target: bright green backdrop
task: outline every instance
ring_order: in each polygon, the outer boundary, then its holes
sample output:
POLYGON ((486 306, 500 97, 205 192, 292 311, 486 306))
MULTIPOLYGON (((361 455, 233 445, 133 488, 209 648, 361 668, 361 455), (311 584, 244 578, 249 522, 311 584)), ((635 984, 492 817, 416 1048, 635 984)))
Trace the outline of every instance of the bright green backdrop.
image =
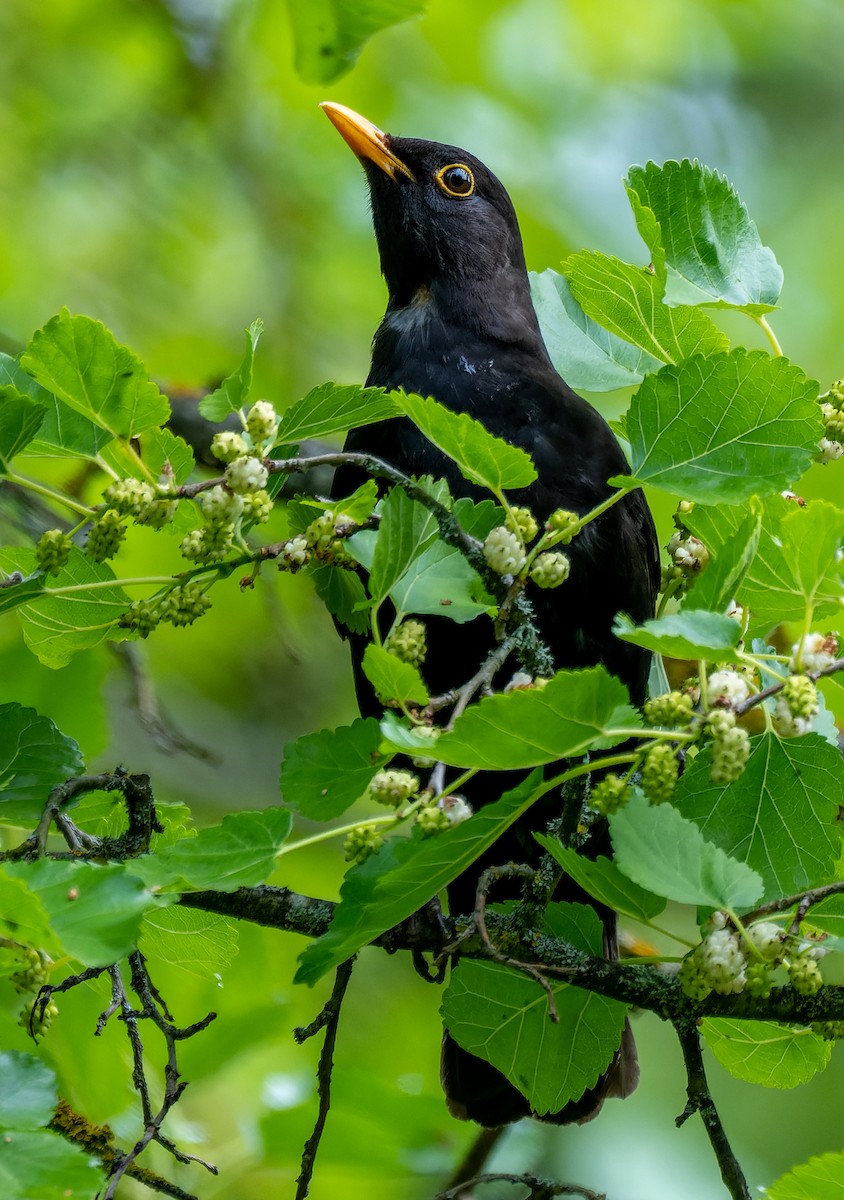
MULTIPOLYGON (((4 0, 0 16, 0 334, 13 347, 64 304, 103 320, 167 383, 202 384, 230 369, 240 352, 243 327, 260 314, 268 329, 257 359, 261 391, 281 408, 322 380, 360 381, 384 298, 360 169, 316 106, 326 97, 351 105, 390 131, 463 144, 484 159, 508 185, 521 218, 529 266, 539 270, 586 246, 638 261, 643 255, 620 181, 630 163, 696 156, 732 179, 786 271, 782 313, 771 319, 786 352, 826 386, 844 370, 844 294, 837 267, 844 257, 841 48, 844 43, 844 7, 836 0, 521 0, 431 0, 425 15, 380 34, 364 48, 352 73, 330 84, 307 84, 296 74, 287 5, 253 0, 4 0)), ((206 812, 276 803, 280 747, 290 738, 353 714, 345 656, 302 581, 280 577, 254 592, 215 601, 214 615, 187 631, 160 630, 145 648, 160 705, 184 733, 214 753, 208 760, 163 751, 138 723, 127 678, 105 648, 56 674, 35 667, 8 618, 0 630, 0 698, 31 702, 79 739, 92 765, 150 771, 161 798, 186 800, 206 812)), ((171 1131, 224 1169, 217 1181, 195 1169, 176 1174, 204 1197, 292 1196, 300 1148, 313 1120, 315 1045, 295 1048, 289 1030, 314 1014, 322 998, 289 985, 296 939, 248 931, 224 985, 178 973, 161 983, 184 1023, 216 1007, 218 1026, 185 1048, 185 1075, 193 1081, 171 1131)), ((408 963, 367 951, 352 985, 339 1040, 336 1100, 312 1192, 313 1198, 430 1196, 471 1132, 445 1118, 437 1083, 437 991, 409 975, 408 963)), ((495 1162, 502 1170, 533 1168, 606 1190, 613 1200, 713 1200, 723 1194, 700 1127, 672 1128, 685 1099, 679 1055, 668 1032, 644 1018, 637 1023, 645 1073, 637 1096, 584 1130, 515 1129, 495 1162)), ((718 1101, 755 1187, 813 1153, 841 1148, 839 1076, 830 1071, 798 1096, 750 1090, 713 1069, 718 1101)), ((126 1051, 113 1032, 97 1043, 90 1038, 102 995, 69 998, 43 1050, 59 1064, 72 1102, 132 1138, 132 1097, 113 1067, 126 1051)), ((342 864, 332 846, 284 858, 275 880, 320 895, 335 894, 342 864)), ((841 470, 815 468, 811 489, 841 499, 841 470)), ((302 20, 330 1, 290 0, 302 20)), ((4 1045, 26 1046, 23 1033, 0 1029, 4 1045)), ((763 344, 747 321, 739 336, 763 344)), ((0 500, 3 538, 13 536, 0 500)), ((617 411, 625 398, 600 401, 617 411)))

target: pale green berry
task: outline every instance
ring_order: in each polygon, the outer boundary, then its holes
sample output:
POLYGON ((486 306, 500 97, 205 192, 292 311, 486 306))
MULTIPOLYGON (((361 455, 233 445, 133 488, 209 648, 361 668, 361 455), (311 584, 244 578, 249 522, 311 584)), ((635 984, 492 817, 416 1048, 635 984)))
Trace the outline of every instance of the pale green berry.
POLYGON ((641 786, 652 804, 660 804, 670 800, 676 786, 679 773, 679 766, 675 751, 666 743, 657 743, 647 751, 641 770, 641 786))
POLYGON ((384 643, 384 649, 408 664, 419 666, 424 662, 427 653, 426 634, 426 628, 423 622, 413 619, 407 619, 390 632, 384 643))
POLYGON ((273 502, 267 491, 262 489, 256 492, 246 494, 242 498, 244 518, 256 524, 262 524, 268 522, 273 510, 273 502))
POLYGON ((157 602, 146 600, 140 600, 133 603, 120 619, 119 624, 124 627, 138 633, 140 637, 145 638, 157 627, 161 618, 157 602))
POLYGON ((211 446, 211 453, 219 462, 230 463, 239 458, 248 455, 249 447, 242 435, 236 432, 227 430, 215 433, 211 446))
POLYGON ((653 698, 645 702, 644 713, 646 720, 650 725, 659 726, 671 726, 682 727, 688 725, 692 719, 694 708, 692 700, 688 694, 676 690, 653 698))
POLYGON ((416 824, 423 836, 431 836, 441 832, 450 827, 450 821, 443 809, 436 805, 429 805, 418 810, 415 817, 416 824))
POLYGON ((378 851, 385 841, 374 825, 361 825, 352 830, 347 834, 344 844, 344 855, 346 860, 359 864, 378 851))
POLYGON ((95 561, 101 562, 111 558, 116 554, 126 534, 126 528, 120 515, 116 509, 110 508, 103 512, 89 530, 86 545, 86 554, 95 561))
POLYGON ((766 999, 770 995, 773 988, 773 982, 770 971, 770 967, 768 963, 755 960, 749 962, 745 971, 746 978, 745 989, 750 995, 766 999))
POLYGON ((103 495, 108 505, 122 515, 136 517, 149 505, 156 500, 156 491, 151 484, 132 478, 126 478, 114 482, 105 489, 103 495))
POLYGON ((699 1001, 705 999, 713 989, 704 972, 699 956, 695 950, 684 958, 679 968, 678 979, 682 990, 690 999, 699 1001))
POLYGON ((399 807, 419 790, 420 782, 418 777, 407 771, 387 769, 377 772, 370 783, 369 788, 370 798, 379 803, 392 807, 399 807))
POLYGON ((258 458, 250 456, 241 456, 230 463, 226 470, 225 477, 231 491, 238 494, 262 491, 265 487, 268 479, 268 470, 258 458))
POLYGON ((252 406, 247 415, 246 422, 246 428, 254 444, 258 445, 270 439, 276 431, 278 420, 276 412, 272 404, 267 401, 258 401, 252 406))
POLYGON ((538 524, 530 508, 517 506, 510 509, 506 519, 506 527, 521 538, 523 543, 528 543, 534 540, 538 532, 538 524))
POLYGON ((545 531, 552 536, 549 541, 555 544, 568 544, 577 532, 580 524, 580 519, 576 513, 565 509, 558 509, 551 514, 545 524, 545 531))
POLYGON ((568 579, 571 568, 570 559, 564 552, 541 552, 532 563, 529 574, 534 583, 543 588, 553 588, 559 586, 568 579))
POLYGON ((710 775, 713 782, 725 785, 733 782, 740 777, 748 760, 751 748, 749 734, 743 728, 731 727, 713 741, 713 754, 710 775))
POLYGON ((609 773, 600 780, 592 787, 589 798, 590 806, 607 817, 615 812, 626 803, 629 795, 626 781, 614 773, 609 773))
POLYGON ((217 485, 199 495, 198 500, 207 525, 220 526, 231 524, 239 518, 244 508, 244 499, 221 485, 217 485))
POLYGON ((805 954, 790 960, 787 964, 787 968, 791 985, 799 994, 810 996, 816 994, 823 985, 823 979, 816 960, 809 954, 805 954))
POLYGON ((810 1027, 813 1032, 827 1040, 833 1041, 844 1038, 844 1021, 826 1021, 812 1023, 810 1027))
POLYGON ((48 574, 57 575, 67 565, 73 545, 72 539, 63 531, 55 529, 43 533, 36 547, 36 561, 38 568, 48 574))
POLYGON ((504 526, 499 526, 488 534, 483 546, 483 553, 488 566, 497 573, 503 575, 516 575, 524 568, 526 560, 523 546, 518 536, 504 526))
POLYGON ((203 585, 197 582, 189 582, 171 589, 161 600, 159 606, 160 619, 169 622, 178 627, 190 625, 207 611, 211 606, 210 598, 205 594, 203 585))
POLYGON ((137 524, 150 527, 157 530, 162 528, 171 522, 175 516, 178 505, 178 500, 160 497, 143 506, 135 518, 137 524))
POLYGON ((761 921, 745 929, 749 940, 763 958, 769 962, 774 962, 780 957, 783 951, 784 935, 782 929, 772 922, 761 921))

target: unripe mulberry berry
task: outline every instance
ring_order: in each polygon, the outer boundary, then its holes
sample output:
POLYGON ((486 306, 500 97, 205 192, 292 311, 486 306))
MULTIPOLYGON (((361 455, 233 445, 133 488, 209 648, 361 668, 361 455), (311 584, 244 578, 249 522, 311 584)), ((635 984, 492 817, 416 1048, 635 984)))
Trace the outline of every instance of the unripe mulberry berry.
POLYGON ((246 428, 254 444, 258 445, 268 440, 274 435, 278 422, 277 414, 272 404, 267 401, 257 401, 248 412, 246 420, 246 428))
POLYGON ((43 533, 36 547, 36 561, 38 568, 48 574, 57 575, 68 563, 73 543, 71 538, 61 530, 48 530, 43 533))
POLYGON ((159 606, 160 619, 169 622, 175 626, 182 627, 190 625, 207 611, 211 606, 211 600, 205 593, 203 585, 197 582, 189 582, 171 589, 161 600, 159 606))
POLYGON ((231 491, 238 494, 257 492, 265 489, 268 477, 268 470, 258 458, 250 456, 241 456, 230 463, 226 470, 225 477, 231 491))
POLYGON ((812 1023, 810 1027, 813 1032, 827 1040, 833 1041, 844 1038, 844 1021, 826 1021, 812 1023))
POLYGON ((120 515, 116 509, 111 508, 106 510, 90 528, 86 543, 86 554, 95 561, 101 562, 111 558, 116 554, 126 534, 126 528, 120 515))
POLYGON ((425 659, 427 651, 426 636, 426 628, 423 622, 413 619, 409 619, 404 621, 389 634, 384 643, 384 648, 404 662, 416 666, 421 666, 425 659))
POLYGON ((324 512, 309 525, 303 532, 307 545, 317 552, 323 552, 328 550, 332 542, 336 537, 336 527, 337 517, 334 511, 330 509, 324 512))
POLYGON ((501 575, 516 575, 524 568, 526 558, 522 544, 518 536, 504 526, 499 526, 488 534, 483 546, 483 552, 486 562, 492 570, 501 575))
POLYGON ((683 537, 681 533, 676 533, 669 542, 668 551, 675 564, 688 574, 693 575, 698 573, 709 563, 709 552, 703 543, 697 538, 691 535, 683 537))
POLYGON ((817 688, 813 681, 803 674, 793 674, 788 677, 783 686, 780 696, 794 716, 813 719, 817 714, 819 705, 817 688))
POLYGON ((576 513, 563 509, 558 509, 551 514, 546 522, 545 527, 546 532, 552 535, 551 541, 555 544, 568 544, 577 532, 580 524, 580 519, 576 513))
POLYGON ((838 636, 834 633, 827 634, 811 633, 793 645, 789 667, 792 672, 802 671, 809 674, 819 673, 829 668, 838 657, 839 649, 838 636))
POLYGON ((628 790, 626 781, 614 773, 609 773, 600 780, 592 787, 589 798, 591 807, 606 816, 610 815, 615 812, 625 804, 628 798, 628 790))
POLYGON ((249 446, 241 434, 233 431, 221 431, 214 435, 211 446, 211 453, 219 462, 230 463, 239 458, 247 455, 249 451, 249 446))
POLYGON ((41 1004, 36 996, 25 1003, 19 1015, 18 1024, 32 1034, 36 1038, 46 1033, 59 1011, 55 1003, 51 1001, 45 1006, 41 1004))
POLYGON ((771 975, 769 963, 753 960, 748 963, 745 972, 746 978, 745 989, 750 995, 762 998, 767 998, 773 990, 773 981, 771 975))
POLYGON ((420 783, 419 778, 406 770, 393 770, 389 769, 378 771, 369 784, 369 796, 376 802, 392 807, 399 807, 419 790, 420 783))
POLYGON ((33 992, 37 993, 48 980, 48 973, 47 966, 50 961, 47 956, 34 947, 27 947, 20 958, 23 967, 10 976, 10 981, 17 992, 22 993, 33 992))
POLYGON ((120 619, 119 624, 124 627, 138 633, 140 637, 145 638, 157 627, 161 618, 157 603, 152 601, 141 600, 133 603, 120 619))
POLYGON ((746 983, 745 969, 747 960, 737 934, 729 928, 715 930, 707 935, 697 950, 702 971, 706 980, 715 992, 726 995, 742 991, 746 983))
POLYGON ((782 929, 772 922, 763 921, 750 926, 746 930, 746 934, 749 940, 766 961, 774 962, 781 957, 783 951, 784 937, 782 929))
POLYGON ((824 424, 825 434, 828 439, 840 442, 844 441, 844 413, 833 404, 828 402, 821 405, 821 411, 824 424))
POLYGON ((161 529, 174 519, 178 505, 178 500, 159 497, 144 505, 135 518, 136 524, 150 527, 157 530, 161 529))
POLYGON ((419 809, 416 814, 415 819, 416 824, 423 836, 430 836, 448 829, 450 824, 448 816, 438 805, 429 805, 419 809))
POLYGON ((310 558, 310 553, 307 538, 301 535, 288 540, 279 556, 278 563, 280 569, 286 568, 294 572, 306 565, 310 558))
POLYGON ((704 999, 712 992, 712 987, 705 974, 699 956, 695 950, 684 958, 679 968, 678 979, 682 990, 690 999, 699 1001, 704 999))
POLYGON ((720 702, 729 707, 737 707, 750 697, 750 688, 746 677, 737 671, 725 668, 714 672, 707 679, 707 693, 709 701, 714 704, 720 702))
POLYGON ((743 728, 733 727, 726 730, 723 735, 716 738, 713 743, 713 753, 710 777, 713 782, 724 785, 734 782, 742 773, 749 757, 751 748, 749 734, 743 728))
POLYGON ((385 841, 374 825, 361 825, 352 830, 347 834, 344 844, 344 855, 346 860, 359 864, 378 851, 385 841))
POLYGON ((818 445, 818 449, 814 457, 816 462, 823 464, 838 460, 844 453, 844 445, 841 441, 829 439, 825 437, 821 439, 818 445))
POLYGON ((816 960, 809 954, 804 954, 790 960, 787 964, 790 983, 799 994, 810 996, 816 994, 823 985, 823 979, 816 960))
POLYGON ((519 536, 523 543, 529 543, 536 538, 538 531, 538 524, 530 508, 526 507, 512 507, 506 518, 506 527, 519 536))
POLYGON ((688 725, 692 718, 694 708, 692 700, 688 694, 677 691, 672 691, 648 700, 644 706, 644 713, 646 721, 651 725, 682 727, 688 725))
POLYGON ((660 804, 670 800, 676 786, 679 772, 679 766, 676 754, 669 744, 662 742, 651 747, 645 756, 641 771, 641 786, 651 803, 660 804))
POLYGON ((529 572, 531 580, 542 588, 554 588, 564 583, 570 574, 571 566, 569 557, 564 552, 543 552, 538 555, 532 564, 529 572))
POLYGON ((208 525, 218 526, 225 525, 235 522, 244 510, 244 499, 239 495, 235 494, 221 485, 216 486, 200 494, 198 499, 204 518, 208 525))
POLYGON ((256 492, 250 493, 242 497, 244 518, 256 524, 266 523, 270 518, 273 508, 273 502, 267 491, 262 489, 256 492))
POLYGON ((126 478, 114 482, 105 489, 103 496, 109 506, 122 515, 136 517, 149 505, 155 501, 156 497, 155 489, 149 483, 132 478, 126 478))

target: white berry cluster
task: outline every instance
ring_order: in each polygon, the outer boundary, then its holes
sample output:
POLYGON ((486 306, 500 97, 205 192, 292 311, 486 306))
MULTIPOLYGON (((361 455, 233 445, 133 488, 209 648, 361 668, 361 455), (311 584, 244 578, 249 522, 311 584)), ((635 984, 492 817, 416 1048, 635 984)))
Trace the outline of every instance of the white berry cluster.
POLYGON ((416 814, 416 824, 423 836, 429 836, 441 832, 470 818, 473 814, 473 810, 466 798, 458 794, 442 796, 437 803, 426 805, 419 809, 416 814))
POLYGON ((693 999, 703 999, 712 991, 726 995, 746 990, 754 995, 768 995, 771 989, 770 972, 784 959, 786 938, 782 930, 771 922, 758 922, 747 929, 745 938, 728 926, 725 914, 717 911, 710 920, 708 932, 699 945, 684 959, 679 972, 679 979, 683 991, 693 999))
POLYGON ((105 561, 116 553, 125 534, 122 520, 132 517, 136 524, 159 530, 174 520, 179 500, 175 495, 172 474, 166 464, 159 484, 154 484, 131 477, 115 480, 102 493, 107 506, 99 515, 89 531, 86 552, 97 561, 105 561))
POLYGON ((831 667, 839 655, 839 639, 835 633, 824 634, 818 633, 810 633, 793 645, 789 666, 793 673, 817 674, 831 667))
POLYGON ((527 576, 538 586, 544 588, 556 588, 568 579, 571 569, 570 557, 561 551, 550 551, 553 546, 570 543, 580 527, 580 519, 575 513, 560 509, 551 514, 544 526, 541 536, 533 547, 528 548, 540 532, 539 523, 530 508, 517 506, 509 509, 504 524, 489 531, 483 546, 483 554, 490 569, 503 576, 527 576))
POLYGON ((426 630, 424 623, 415 619, 408 619, 403 621, 391 631, 384 642, 384 648, 404 662, 419 667, 424 661, 427 653, 426 630))
POLYGON ((712 761, 710 775, 713 782, 726 785, 737 779, 742 773, 750 754, 750 741, 748 732, 737 725, 735 713, 727 708, 714 708, 708 713, 704 726, 704 733, 711 739, 712 749, 712 761))
POLYGON ((391 807, 398 808, 418 792, 420 784, 418 777, 405 770, 397 770, 385 769, 377 772, 371 781, 369 787, 369 795, 372 800, 391 807))

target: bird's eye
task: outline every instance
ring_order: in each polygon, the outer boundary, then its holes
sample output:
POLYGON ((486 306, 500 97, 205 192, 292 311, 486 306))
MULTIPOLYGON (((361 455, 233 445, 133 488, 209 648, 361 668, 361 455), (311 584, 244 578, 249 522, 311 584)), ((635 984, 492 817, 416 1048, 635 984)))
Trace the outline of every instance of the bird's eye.
POLYGON ((475 189, 475 180, 471 171, 465 164, 450 164, 440 169, 436 174, 435 178, 438 185, 446 194, 459 198, 466 198, 472 195, 475 189))

